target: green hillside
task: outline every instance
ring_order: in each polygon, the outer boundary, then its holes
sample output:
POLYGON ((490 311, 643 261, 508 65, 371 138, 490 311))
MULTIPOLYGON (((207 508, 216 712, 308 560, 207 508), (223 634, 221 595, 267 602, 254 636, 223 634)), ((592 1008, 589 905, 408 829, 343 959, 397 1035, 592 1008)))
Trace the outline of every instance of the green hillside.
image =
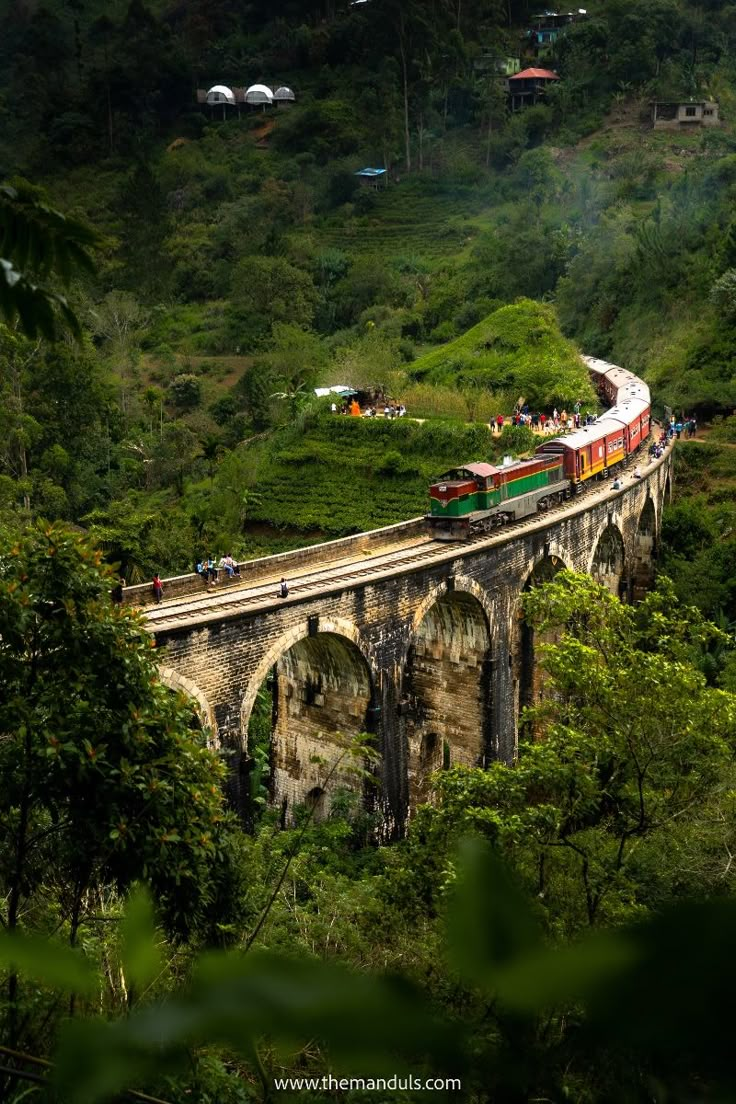
POLYGON ((399 3, 388 1, 230 5, 205 15, 194 5, 119 1, 105 8, 83 0, 73 8, 48 0, 40 8, 13 6, 4 16, 0 46, 1 161, 7 174, 25 174, 69 215, 89 221, 101 234, 94 275, 79 273, 67 290, 84 332, 82 344, 53 350, 7 339, 2 360, 4 439, 0 488, 6 511, 131 529, 138 564, 172 570, 189 566, 201 543, 216 538, 242 550, 347 529, 416 512, 427 473, 361 485, 359 512, 334 511, 330 449, 301 428, 315 384, 347 384, 406 402, 411 416, 457 427, 509 413, 519 398, 543 409, 593 401, 578 350, 630 365, 651 382, 656 403, 710 417, 730 412, 735 402, 736 296, 734 32, 727 8, 711 4, 706 15, 688 0, 659 0, 645 11, 631 0, 601 0, 559 34, 552 48, 536 46, 528 31, 537 15, 523 2, 399 3), (246 77, 289 83, 297 97, 290 108, 220 110, 197 104, 195 91, 225 81, 242 88, 246 77), (561 80, 533 105, 511 113, 493 57, 553 67, 561 80), (651 129, 650 100, 711 96, 720 103, 721 125, 676 131, 651 129), (310 503, 280 484, 282 433, 305 437, 285 450, 310 455, 310 503), (376 192, 360 185, 354 173, 365 164, 386 165, 388 186, 376 192), (230 486, 225 526, 205 488, 230 486))
POLYGON ((473 386, 523 398, 533 408, 549 409, 556 405, 563 407, 577 402, 593 405, 595 398, 588 372, 575 346, 560 334, 554 311, 551 307, 528 300, 520 300, 516 304, 500 308, 461 336, 419 357, 411 365, 411 377, 426 382, 464 387, 473 386))
POLYGON ((418 424, 410 420, 362 419, 324 414, 314 419, 297 435, 293 431, 284 433, 265 454, 256 483, 259 501, 250 514, 250 521, 279 527, 320 530, 331 538, 385 525, 425 513, 428 508, 428 486, 439 474, 456 464, 473 460, 495 461, 514 448, 519 451, 533 443, 532 435, 510 429, 502 436, 493 438, 487 425, 461 427, 442 424, 418 424))
MULTIPOLYGON (((420 1104, 432 1097, 478 1104, 712 1104, 736 1099, 732 1032, 736 742, 736 4, 718 0, 587 0, 588 8, 552 12, 523 0, 5 0, 0 22, 0 1101, 99 1104, 126 1099, 193 1104, 420 1104), (306 621, 299 592, 278 613, 281 641, 300 638, 263 680, 246 727, 244 707, 267 634, 263 618, 212 620, 197 634, 184 685, 227 687, 210 712, 170 689, 182 620, 159 650, 120 586, 189 570, 206 554, 252 558, 423 515, 430 482, 451 466, 534 449, 530 429, 487 425, 522 400, 538 410, 595 404, 581 352, 630 366, 651 384, 655 415, 697 415, 698 435, 675 445, 674 498, 657 518, 658 585, 641 603, 624 603, 589 577, 565 572, 519 596, 476 602, 448 561, 411 636, 401 629, 408 608, 387 609, 381 640, 342 596, 306 621), (316 387, 349 384, 366 404, 405 403, 409 415, 394 420, 336 414, 316 387), (405 823, 385 822, 379 742, 392 755, 389 786, 427 794, 405 823), (535 666, 512 763, 494 757, 514 719, 531 659, 535 666), (316 784, 301 806, 292 801, 306 729, 316 784), (293 89, 294 102, 246 104, 250 84, 293 89), (213 84, 233 88, 233 105, 205 103, 213 84), (346 723, 381 733, 342 741, 346 723), (652 103, 671 115, 671 127, 653 127, 652 103), (385 168, 375 190, 356 172, 385 168), (351 778, 366 800, 336 782, 351 778)), ((642 581, 649 542, 642 526, 625 564, 642 581)))

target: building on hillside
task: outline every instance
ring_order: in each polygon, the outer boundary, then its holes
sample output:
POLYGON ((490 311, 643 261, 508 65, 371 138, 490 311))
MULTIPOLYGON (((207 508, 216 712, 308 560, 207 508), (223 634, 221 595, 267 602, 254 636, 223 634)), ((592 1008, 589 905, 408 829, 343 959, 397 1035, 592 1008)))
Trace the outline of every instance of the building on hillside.
POLYGON ((206 105, 209 109, 220 108, 222 111, 222 117, 225 118, 228 110, 236 107, 236 97, 233 89, 223 85, 215 85, 207 90, 201 89, 197 89, 197 102, 202 105, 206 105))
POLYGON ((279 108, 287 107, 295 101, 295 95, 292 89, 286 86, 281 86, 276 89, 273 98, 279 108))
POLYGON ((537 103, 539 99, 544 97, 547 88, 560 79, 556 73, 550 70, 539 68, 528 68, 509 78, 508 83, 511 110, 514 111, 526 106, 537 103))
POLYGON ((491 52, 486 52, 479 55, 473 62, 474 70, 481 72, 488 72, 500 78, 507 78, 521 71, 521 62, 519 56, 503 55, 495 54, 491 52))
POLYGON ((686 129, 692 127, 703 127, 720 125, 719 110, 719 103, 715 101, 689 99, 678 101, 654 101, 650 104, 651 112, 651 123, 653 128, 686 129))
POLYGON ((533 48, 535 56, 543 56, 551 52, 560 36, 570 25, 587 18, 587 10, 581 8, 574 11, 562 12, 555 12, 547 11, 531 16, 531 24, 524 37, 528 46, 533 48))
POLYGON ((197 89, 196 98, 198 104, 211 108, 221 107, 224 115, 231 107, 236 107, 240 113, 240 105, 260 106, 264 109, 275 104, 279 107, 288 106, 296 100, 294 91, 286 86, 279 86, 274 90, 261 83, 246 87, 230 87, 218 84, 208 89, 197 89))
POLYGON ((384 188, 388 185, 388 171, 384 168, 380 168, 366 167, 357 171, 353 174, 358 178, 359 182, 362 186, 377 190, 384 188))
POLYGON ((262 84, 253 84, 246 89, 245 96, 245 104, 255 106, 262 106, 264 110, 268 106, 272 106, 274 101, 274 93, 270 88, 262 84))
POLYGON ((206 94, 206 103, 211 105, 224 103, 230 105, 235 105, 235 97, 233 91, 229 87, 222 85, 215 85, 208 90, 206 94))

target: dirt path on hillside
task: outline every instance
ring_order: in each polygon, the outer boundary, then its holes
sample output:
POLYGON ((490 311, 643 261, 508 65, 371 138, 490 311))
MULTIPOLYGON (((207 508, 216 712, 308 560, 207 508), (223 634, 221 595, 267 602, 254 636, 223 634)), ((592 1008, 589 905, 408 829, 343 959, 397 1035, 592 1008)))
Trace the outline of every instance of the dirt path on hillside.
POLYGON ((712 439, 712 427, 705 427, 698 430, 697 435, 692 438, 683 438, 683 440, 690 441, 700 444, 712 444, 729 449, 736 449, 736 443, 712 439))

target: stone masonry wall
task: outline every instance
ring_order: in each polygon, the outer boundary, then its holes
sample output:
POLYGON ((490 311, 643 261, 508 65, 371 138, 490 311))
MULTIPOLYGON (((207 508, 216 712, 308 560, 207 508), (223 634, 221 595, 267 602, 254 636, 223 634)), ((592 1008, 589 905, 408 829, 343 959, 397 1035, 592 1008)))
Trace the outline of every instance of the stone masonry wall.
POLYGON ((573 504, 567 513, 540 519, 532 528, 507 532, 488 548, 450 544, 441 560, 415 570, 397 568, 378 580, 351 587, 336 582, 317 595, 292 597, 270 607, 202 625, 173 628, 156 634, 162 664, 190 680, 214 716, 221 745, 247 758, 247 722, 258 688, 275 665, 279 673, 279 699, 288 693, 304 707, 289 715, 289 732, 280 712, 277 736, 278 792, 296 800, 318 784, 309 774, 297 779, 294 764, 305 762, 320 730, 326 747, 334 730, 373 728, 382 756, 382 800, 388 831, 400 832, 410 807, 410 789, 421 788, 421 774, 435 765, 444 739, 456 761, 512 760, 515 754, 519 697, 519 598, 536 565, 550 557, 573 569, 590 573, 602 563, 599 541, 609 527, 621 536, 623 591, 636 568, 640 573, 645 546, 639 524, 647 499, 647 527, 653 510, 657 534, 671 463, 670 454, 644 476, 602 502, 573 504), (341 639, 341 648, 313 649, 300 643, 326 633, 341 639), (306 685, 322 664, 322 682, 323 705, 309 700, 306 685))

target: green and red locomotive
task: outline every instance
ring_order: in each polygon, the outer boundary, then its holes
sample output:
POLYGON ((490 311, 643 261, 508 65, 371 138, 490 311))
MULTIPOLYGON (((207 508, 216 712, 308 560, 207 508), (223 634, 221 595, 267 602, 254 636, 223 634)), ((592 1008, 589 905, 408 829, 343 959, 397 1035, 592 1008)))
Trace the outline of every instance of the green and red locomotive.
POLYGON ((595 358, 583 357, 602 400, 615 404, 598 418, 566 435, 546 440, 537 447, 535 456, 529 460, 506 462, 501 468, 485 463, 472 463, 450 470, 430 487, 431 507, 426 519, 432 535, 440 539, 462 539, 478 532, 487 532, 496 527, 545 509, 577 492, 590 480, 607 478, 648 439, 651 427, 650 391, 646 383, 627 370, 595 358))
POLYGON ((440 539, 463 539, 475 532, 489 532, 495 528, 545 509, 569 496, 569 482, 565 476, 562 456, 538 456, 529 460, 510 462, 498 467, 485 463, 472 463, 446 472, 439 481, 430 486, 431 507, 427 519, 432 535, 440 539))

